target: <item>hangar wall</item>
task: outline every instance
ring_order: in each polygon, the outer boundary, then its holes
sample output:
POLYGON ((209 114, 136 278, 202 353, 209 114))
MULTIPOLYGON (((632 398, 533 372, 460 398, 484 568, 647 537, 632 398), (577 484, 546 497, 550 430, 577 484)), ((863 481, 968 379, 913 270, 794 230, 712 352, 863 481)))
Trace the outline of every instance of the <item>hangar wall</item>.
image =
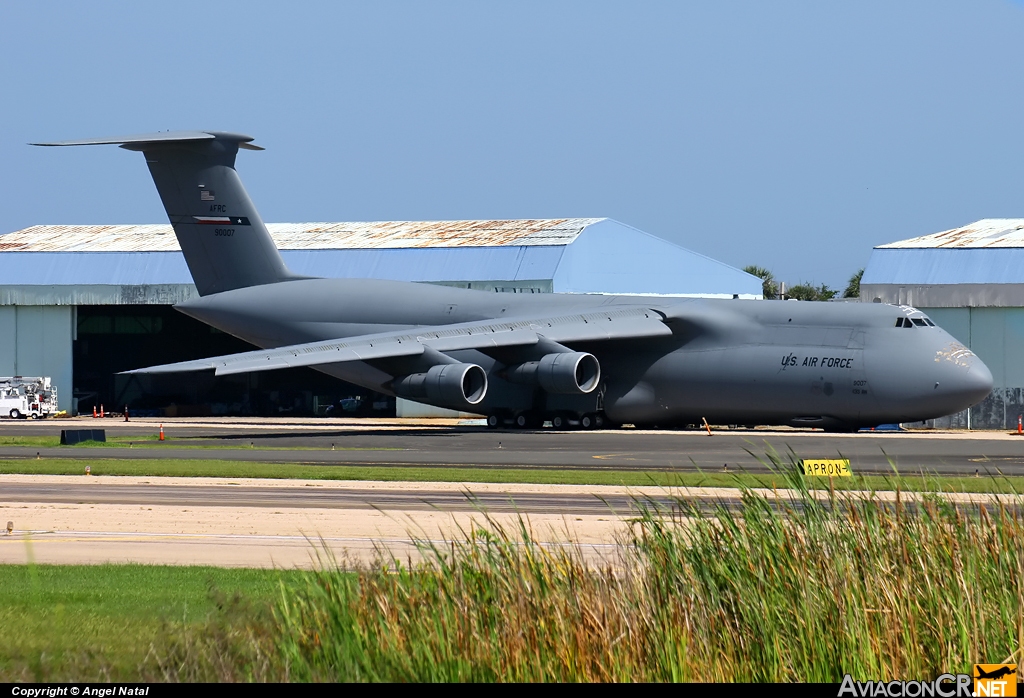
MULTIPOLYGON (((118 411, 127 401, 135 409, 156 411, 155 396, 178 400, 173 406, 203 409, 196 401, 201 396, 209 410, 282 410, 295 408, 297 399, 312 413, 328 398, 348 410, 358 389, 305 369, 291 375, 292 387, 276 375, 261 374, 242 387, 230 381, 207 385, 201 378, 181 378, 179 392, 171 385, 128 380, 116 372, 145 365, 246 350, 248 346, 231 347, 203 326, 186 323, 170 307, 198 295, 170 224, 147 225, 40 225, 0 236, 0 347, 0 373, 49 375, 56 383, 61 407, 70 411, 73 390, 77 390, 87 412, 95 401, 118 411), (25 348, 40 343, 43 335, 48 349, 42 353, 25 348), (145 330, 142 320, 158 323, 145 330)), ((374 278, 424 282, 492 292, 517 293, 608 293, 683 296, 761 298, 761 279, 609 218, 513 220, 267 224, 286 264, 297 274, 333 278, 374 278)), ((394 402, 363 394, 372 410, 394 410, 394 402)), ((424 406, 408 403, 399 407, 402 414, 420 414, 424 406)))
POLYGON ((73 386, 72 343, 74 338, 75 322, 74 308, 69 306, 48 307, 44 306, 0 306, 0 376, 50 376, 58 394, 58 408, 71 412, 73 386))
POLYGON ((991 370, 995 387, 986 399, 969 410, 928 422, 929 426, 939 428, 970 429, 1016 429, 1018 416, 1024 415, 1024 307, 950 308, 934 308, 918 307, 937 324, 975 352, 991 370))
POLYGON ((928 314, 933 320, 978 355, 992 371, 995 388, 982 403, 966 411, 925 423, 938 428, 1015 429, 1019 415, 1024 414, 1024 219, 984 219, 962 227, 878 246, 873 250, 861 281, 861 300, 913 306, 928 314))

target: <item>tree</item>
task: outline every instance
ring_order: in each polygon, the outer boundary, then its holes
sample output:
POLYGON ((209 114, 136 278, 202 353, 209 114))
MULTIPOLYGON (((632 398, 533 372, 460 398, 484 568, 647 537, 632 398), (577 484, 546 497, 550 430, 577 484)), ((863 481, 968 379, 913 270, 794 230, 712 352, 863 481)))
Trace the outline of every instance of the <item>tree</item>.
POLYGON ((743 271, 747 273, 762 279, 763 299, 776 299, 778 296, 778 284, 775 279, 772 272, 764 268, 752 265, 743 268, 743 271))
POLYGON ((824 283, 817 287, 807 281, 787 289, 786 297, 799 300, 822 301, 832 300, 838 293, 838 291, 831 289, 824 283))
POLYGON ((864 267, 850 277, 848 285, 843 294, 843 298, 859 298, 860 294, 860 285, 862 277, 864 273, 864 267))

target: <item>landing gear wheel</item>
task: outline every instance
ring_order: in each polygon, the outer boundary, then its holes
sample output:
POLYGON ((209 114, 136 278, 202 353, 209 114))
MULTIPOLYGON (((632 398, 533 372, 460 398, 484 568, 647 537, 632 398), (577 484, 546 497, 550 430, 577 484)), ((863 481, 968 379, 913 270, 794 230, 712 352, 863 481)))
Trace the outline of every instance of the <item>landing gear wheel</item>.
POLYGON ((604 417, 600 414, 596 414, 594 417, 594 424, 595 428, 600 429, 605 427, 605 421, 604 417))
POLYGON ((20 419, 22 415, 21 415, 20 411, 16 408, 10 411, 9 416, 13 419, 20 419))
POLYGON ((492 429, 497 428, 500 424, 500 419, 498 415, 492 415, 487 416, 487 427, 492 429))
POLYGON ((580 419, 580 425, 582 429, 589 430, 595 428, 596 424, 595 416, 591 414, 584 414, 580 419))
POLYGON ((536 426, 537 421, 533 414, 528 412, 518 414, 515 418, 515 426, 520 429, 530 429, 536 426))
POLYGON ((554 415, 551 420, 552 426, 555 429, 562 429, 566 427, 567 421, 564 416, 559 414, 560 415, 554 415))

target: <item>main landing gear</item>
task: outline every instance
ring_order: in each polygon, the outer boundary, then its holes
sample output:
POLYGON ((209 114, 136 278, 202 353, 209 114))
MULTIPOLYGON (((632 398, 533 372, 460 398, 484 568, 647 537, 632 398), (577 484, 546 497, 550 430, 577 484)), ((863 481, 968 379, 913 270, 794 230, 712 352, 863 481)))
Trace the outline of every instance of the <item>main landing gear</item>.
POLYGON ((603 414, 598 412, 581 414, 566 412, 559 412, 544 414, 528 411, 504 415, 489 415, 486 422, 489 428, 509 427, 519 429, 537 429, 549 425, 556 430, 574 430, 578 429, 589 430, 600 429, 610 426, 603 414))

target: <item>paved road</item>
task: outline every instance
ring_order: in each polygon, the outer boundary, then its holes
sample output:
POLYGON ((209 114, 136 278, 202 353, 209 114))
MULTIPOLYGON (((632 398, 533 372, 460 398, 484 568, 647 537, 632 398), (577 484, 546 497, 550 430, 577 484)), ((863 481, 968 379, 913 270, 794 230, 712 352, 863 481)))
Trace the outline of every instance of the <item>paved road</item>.
POLYGON ((0 482, 0 501, 11 503, 107 504, 278 508, 331 508, 350 509, 471 511, 573 514, 620 515, 636 513, 638 500, 650 507, 672 509, 674 502, 670 497, 636 499, 628 495, 616 494, 599 497, 593 494, 571 493, 506 493, 494 492, 472 493, 432 489, 429 485, 401 490, 383 490, 371 488, 339 488, 164 484, 125 484, 93 482, 44 483, 0 482))
MULTIPOLYGON (((799 458, 849 457, 856 471, 891 473, 893 466, 905 474, 923 471, 947 474, 1001 473, 1024 476, 1024 439, 1000 433, 963 435, 912 433, 829 435, 821 432, 773 431, 719 431, 714 433, 622 430, 590 432, 516 431, 492 431, 482 427, 360 426, 356 423, 331 428, 311 420, 303 429, 260 423, 188 426, 164 425, 171 440, 159 448, 48 448, 0 446, 0 458, 35 458, 37 454, 54 458, 217 459, 324 465, 352 464, 359 465, 549 468, 564 469, 719 470, 765 470, 766 453, 772 450, 787 459, 791 453, 799 458)), ((92 427, 91 419, 63 425, 57 422, 32 424, 4 420, 0 425, 0 436, 19 434, 58 434, 61 426, 92 427)), ((100 422, 109 435, 152 435, 154 424, 100 422)))
MULTIPOLYGON (((47 448, 0 445, 0 460, 41 456, 104 459, 209 459, 319 465, 376 465, 437 467, 536 468, 605 470, 720 470, 724 468, 766 471, 767 453, 773 451, 784 457, 848 457, 857 472, 891 473, 894 466, 902 473, 928 472, 973 475, 975 471, 1024 476, 1024 439, 1001 432, 961 434, 897 433, 826 434, 808 431, 717 431, 713 436, 700 432, 640 431, 629 429, 596 432, 506 431, 464 426, 439 427, 380 422, 364 426, 356 421, 332 425, 313 420, 292 424, 254 421, 206 424, 195 420, 182 425, 164 424, 170 441, 160 447, 112 448, 71 446, 47 448)), ((86 420, 32 423, 0 420, 0 435, 58 435, 61 428, 103 427, 110 436, 153 436, 157 424, 86 420)))
MULTIPOLYGON (((611 517, 636 516, 643 510, 664 513, 702 511, 708 514, 722 506, 735 512, 743 508, 740 495, 711 490, 703 492, 643 494, 542 491, 529 492, 459 491, 438 489, 427 483, 412 483, 401 489, 382 489, 370 487, 325 487, 312 484, 303 487, 200 484, 161 481, 142 484, 135 482, 120 483, 86 478, 56 483, 0 481, 0 502, 7 504, 77 504, 92 505, 171 506, 187 512, 189 507, 220 507, 239 510, 246 508, 277 509, 335 509, 352 510, 469 512, 606 516, 611 517)), ((771 506, 803 508, 801 501, 781 503, 772 501, 771 506)), ((961 504, 971 511, 977 508, 977 502, 961 504)))

